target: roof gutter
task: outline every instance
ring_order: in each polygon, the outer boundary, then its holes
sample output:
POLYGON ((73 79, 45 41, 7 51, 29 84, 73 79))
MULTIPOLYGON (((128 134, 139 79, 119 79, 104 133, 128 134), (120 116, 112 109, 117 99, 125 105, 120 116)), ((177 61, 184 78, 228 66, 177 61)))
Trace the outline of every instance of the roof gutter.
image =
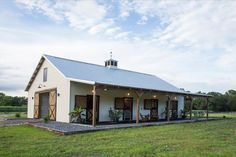
POLYGON ((67 77, 68 80, 76 82, 83 83, 91 85, 95 85, 96 83, 93 81, 89 81, 80 79, 76 79, 67 77))

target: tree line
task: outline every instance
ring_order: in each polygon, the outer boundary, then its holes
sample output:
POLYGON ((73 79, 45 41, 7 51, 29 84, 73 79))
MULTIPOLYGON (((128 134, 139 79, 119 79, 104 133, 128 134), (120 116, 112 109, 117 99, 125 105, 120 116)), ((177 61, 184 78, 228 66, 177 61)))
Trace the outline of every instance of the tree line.
MULTIPOLYGON (((234 90, 229 90, 223 94, 218 92, 210 92, 206 94, 210 95, 214 96, 213 97, 209 99, 209 110, 217 112, 221 112, 236 111, 236 91, 234 90)), ((193 109, 198 110, 206 110, 206 99, 204 98, 196 98, 193 102, 193 109)), ((201 93, 200 91, 199 93, 201 93)))
POLYGON ((0 93, 0 106, 23 106, 27 105, 27 99, 26 97, 14 96, 15 97, 6 95, 4 93, 0 93))

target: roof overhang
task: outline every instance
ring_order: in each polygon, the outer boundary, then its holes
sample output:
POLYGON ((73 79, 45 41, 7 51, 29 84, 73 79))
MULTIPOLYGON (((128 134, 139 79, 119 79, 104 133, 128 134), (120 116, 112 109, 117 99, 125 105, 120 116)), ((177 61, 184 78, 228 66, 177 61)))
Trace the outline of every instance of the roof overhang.
POLYGON ((79 79, 69 78, 67 77, 68 80, 81 83, 92 85, 93 85, 97 84, 93 81, 83 80, 79 79))
POLYGON ((153 89, 148 89, 135 87, 131 87, 118 85, 107 84, 101 83, 97 83, 97 81, 94 85, 98 86, 102 86, 115 88, 126 89, 138 91, 142 91, 161 93, 167 95, 180 95, 192 97, 214 97, 211 95, 197 93, 194 93, 183 91, 184 92, 180 91, 181 92, 173 91, 168 91, 153 89))
POLYGON ((25 91, 28 91, 32 84, 39 71, 39 70, 41 67, 45 59, 44 56, 42 56, 38 64, 37 65, 37 66, 34 71, 25 89, 25 91))

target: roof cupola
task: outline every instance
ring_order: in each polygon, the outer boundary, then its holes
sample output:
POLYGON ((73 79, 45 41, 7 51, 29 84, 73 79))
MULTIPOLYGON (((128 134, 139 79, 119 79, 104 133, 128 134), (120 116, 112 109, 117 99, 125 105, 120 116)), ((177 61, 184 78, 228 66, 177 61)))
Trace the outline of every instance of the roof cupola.
POLYGON ((110 59, 105 61, 105 67, 112 68, 117 68, 118 66, 118 61, 117 61, 113 59, 112 58, 112 52, 110 52, 110 59))

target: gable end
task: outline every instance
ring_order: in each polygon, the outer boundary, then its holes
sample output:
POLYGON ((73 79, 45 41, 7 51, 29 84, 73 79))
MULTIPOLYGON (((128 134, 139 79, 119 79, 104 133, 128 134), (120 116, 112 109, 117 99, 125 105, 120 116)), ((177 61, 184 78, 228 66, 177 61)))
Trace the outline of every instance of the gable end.
POLYGON ((30 80, 27 85, 25 89, 25 91, 28 91, 32 84, 39 71, 39 70, 44 62, 45 60, 46 59, 42 56, 38 64, 31 77, 30 80))

